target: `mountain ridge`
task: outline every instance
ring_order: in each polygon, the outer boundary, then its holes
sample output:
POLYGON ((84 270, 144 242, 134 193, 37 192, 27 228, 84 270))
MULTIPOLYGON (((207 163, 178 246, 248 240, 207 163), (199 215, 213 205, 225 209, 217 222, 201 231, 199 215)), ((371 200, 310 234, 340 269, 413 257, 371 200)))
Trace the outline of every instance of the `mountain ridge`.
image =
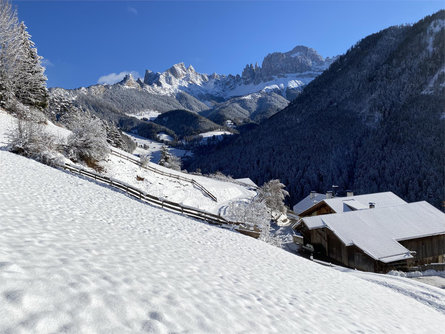
MULTIPOLYGON (((302 46, 298 46, 285 53, 276 52, 268 55, 263 60, 262 67, 247 65, 241 75, 227 75, 198 73, 191 65, 186 67, 184 63, 175 64, 165 71, 156 73, 147 70, 143 80, 128 74, 119 82, 112 85, 100 84, 69 90, 61 88, 50 88, 51 100, 71 103, 81 110, 92 113, 113 122, 119 126, 126 124, 124 131, 137 131, 145 120, 130 120, 131 116, 149 111, 161 113, 177 110, 185 110, 200 114, 223 127, 230 123, 239 126, 245 123, 260 122, 287 106, 290 101, 301 92, 303 87, 317 76, 332 63, 333 59, 321 57, 315 50, 302 46), (273 63, 280 61, 284 62, 281 66, 273 63), (129 123, 132 127, 128 128, 129 123)), ((160 128, 151 123, 150 128, 160 128)), ((148 126, 143 124, 144 130, 148 126)))
POLYGON ((213 152, 197 156, 187 169, 199 168, 207 173, 218 170, 236 177, 247 175, 258 184, 277 177, 288 186, 292 204, 304 197, 312 190, 323 192, 330 189, 333 184, 362 193, 392 191, 408 201, 426 200, 437 207, 441 207, 445 182, 443 173, 445 145, 445 118, 443 112, 445 89, 445 23, 445 11, 441 11, 410 26, 391 27, 364 38, 339 58, 324 72, 309 84, 300 95, 283 110, 270 117, 253 130, 231 139, 213 152))

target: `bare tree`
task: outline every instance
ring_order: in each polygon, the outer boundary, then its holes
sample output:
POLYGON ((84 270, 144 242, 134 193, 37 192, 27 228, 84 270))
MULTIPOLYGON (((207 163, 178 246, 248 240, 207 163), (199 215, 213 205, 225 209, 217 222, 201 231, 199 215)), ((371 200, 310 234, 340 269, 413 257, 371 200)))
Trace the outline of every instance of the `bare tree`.
POLYGON ((282 241, 280 237, 274 234, 271 228, 271 216, 268 209, 264 203, 256 200, 245 202, 238 201, 229 203, 229 204, 226 210, 226 218, 231 221, 245 224, 249 228, 257 228, 261 231, 258 239, 278 247, 281 247, 282 241))
POLYGON ((279 179, 273 179, 263 184, 258 190, 258 201, 264 202, 267 207, 272 211, 272 215, 275 212, 285 214, 287 211, 284 202, 285 197, 290 195, 285 189, 285 185, 281 183, 279 179))
POLYGON ((145 167, 149 164, 151 157, 151 153, 149 152, 146 153, 140 156, 140 161, 142 166, 145 167))

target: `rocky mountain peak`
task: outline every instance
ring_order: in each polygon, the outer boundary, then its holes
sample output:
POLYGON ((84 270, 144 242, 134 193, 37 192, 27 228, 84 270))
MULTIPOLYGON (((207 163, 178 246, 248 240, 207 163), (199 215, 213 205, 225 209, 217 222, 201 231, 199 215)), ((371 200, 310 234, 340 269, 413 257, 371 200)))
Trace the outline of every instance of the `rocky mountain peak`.
POLYGON ((275 52, 266 56, 263 61, 261 66, 251 64, 246 65, 242 73, 242 78, 245 83, 254 83, 256 84, 262 81, 268 81, 275 77, 290 74, 309 72, 320 71, 325 69, 332 63, 333 59, 327 58, 325 59, 313 49, 305 46, 297 46, 289 51, 284 53, 280 52, 275 52))
POLYGON ((120 83, 118 84, 126 87, 135 88, 139 88, 140 86, 136 80, 134 78, 131 73, 129 74, 127 74, 122 81, 118 82, 120 83))
POLYGON ((166 72, 170 74, 174 77, 178 79, 181 78, 187 74, 187 68, 186 68, 184 63, 182 62, 177 64, 176 64, 169 68, 166 72))

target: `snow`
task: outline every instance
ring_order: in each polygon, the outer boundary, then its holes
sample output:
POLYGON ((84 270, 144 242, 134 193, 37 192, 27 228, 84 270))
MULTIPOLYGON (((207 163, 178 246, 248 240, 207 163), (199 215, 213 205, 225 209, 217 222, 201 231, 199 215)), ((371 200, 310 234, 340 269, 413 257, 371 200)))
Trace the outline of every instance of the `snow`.
POLYGON ((158 137, 159 140, 168 141, 173 141, 173 138, 169 135, 165 133, 158 133, 157 137, 158 137))
POLYGON ((237 181, 245 184, 252 187, 256 188, 259 186, 253 182, 250 178, 237 178, 239 179, 234 179, 237 181))
POLYGON ((315 72, 305 72, 303 73, 288 74, 282 77, 275 77, 271 80, 267 82, 262 82, 258 84, 239 85, 235 87, 231 90, 225 93, 224 97, 227 98, 238 96, 242 96, 259 92, 263 91, 267 92, 276 90, 280 90, 284 93, 287 88, 296 88, 301 87, 307 84, 312 81, 312 80, 321 73, 315 72))
MULTIPOLYGON (((12 132, 15 128, 17 123, 17 119, 11 115, 7 113, 4 110, 0 109, 0 147, 4 147, 9 143, 8 134, 12 132)), ((49 121, 47 121, 47 124, 41 124, 44 126, 44 130, 49 133, 56 137, 57 141, 60 143, 66 143, 66 139, 71 133, 71 131, 56 125, 49 121)))
POLYGON ((312 193, 293 206, 293 210, 297 215, 305 211, 321 201, 322 200, 326 199, 326 194, 314 193, 312 193))
POLYGON ((335 269, 352 275, 373 283, 390 288, 393 290, 410 297, 445 314, 445 291, 439 288, 421 283, 418 281, 400 276, 380 274, 349 269, 337 266, 334 266, 335 269))
MULTIPOLYGON (((130 137, 134 141, 138 144, 136 149, 133 153, 140 156, 149 153, 151 156, 151 161, 157 163, 160 159, 161 149, 165 144, 134 134, 125 132, 125 134, 130 137)), ((188 156, 192 154, 190 151, 173 148, 168 148, 169 152, 178 157, 188 156)))
POLYGON ((383 284, 376 279, 371 282, 355 275, 327 268, 251 238, 138 202, 117 191, 7 152, 0 151, 0 316, 0 332, 137 333, 141 332, 164 333, 296 333, 358 333, 439 333, 443 328, 445 313, 441 306, 445 298, 435 289, 414 281, 403 290, 399 278, 393 278, 398 284, 383 284))
POLYGON ((291 53, 291 57, 295 58, 294 57, 304 56, 304 53, 302 52, 297 52, 292 54, 291 53))
POLYGON ((428 37, 427 44, 427 49, 431 54, 433 51, 433 46, 436 35, 438 33, 445 29, 445 20, 443 19, 437 19, 432 22, 428 28, 427 33, 428 37))
POLYGON ((375 208, 379 208, 384 207, 406 204, 406 201, 405 201, 393 193, 391 192, 382 192, 378 193, 375 193, 360 195, 345 197, 336 197, 323 200, 327 205, 337 213, 349 211, 351 207, 360 209, 369 208, 369 203, 374 203, 375 208), (344 207, 346 203, 348 207, 344 207))
POLYGON ((8 114, 4 111, 0 109, 0 147, 5 146, 8 144, 9 140, 8 138, 8 134, 12 132, 14 129, 16 125, 16 119, 12 116, 8 114))
POLYGON ((184 64, 177 64, 165 72, 159 74, 159 78, 156 84, 145 86, 146 90, 152 93, 164 95, 174 95, 179 92, 183 91, 195 97, 199 96, 204 97, 208 95, 213 96, 219 96, 228 99, 234 97, 243 96, 264 91, 282 90, 283 96, 287 88, 297 88, 307 84, 327 68, 322 66, 318 68, 314 65, 314 71, 288 74, 279 77, 275 77, 268 81, 255 84, 240 84, 231 82, 229 77, 221 76, 211 76, 195 72, 194 69, 186 69, 184 64), (172 69, 179 75, 178 77, 172 74, 172 69))
POLYGON ((234 134, 228 131, 220 130, 213 130, 215 131, 210 131, 202 133, 201 132, 198 136, 202 137, 202 142, 206 142, 210 139, 215 138, 219 140, 222 140, 223 136, 230 135, 234 134))
POLYGON ((434 92, 434 87, 438 84, 439 87, 445 87, 445 81, 442 79, 442 82, 438 82, 439 79, 444 77, 443 76, 445 73, 445 65, 438 70, 436 74, 432 77, 427 86, 422 92, 422 94, 433 94, 434 92))
POLYGON ((147 109, 148 110, 144 110, 137 113, 128 113, 125 115, 132 117, 139 118, 137 119, 142 119, 144 118, 150 121, 156 119, 161 113, 158 111, 147 109))
POLYGON ((399 241, 441 234, 445 234, 445 214, 423 200, 422 202, 409 203, 395 206, 354 211, 309 217, 302 218, 305 224, 309 229, 324 227, 329 228, 347 246, 356 245, 372 258, 386 263, 411 258, 413 257, 408 250, 397 241, 399 241))
POLYGON ((256 192, 248 189, 249 187, 235 183, 222 181, 202 176, 188 174, 163 167, 153 163, 148 163, 149 167, 171 174, 180 176, 191 180, 193 179, 204 187, 218 199, 217 203, 190 182, 179 180, 175 178, 164 176, 149 170, 143 168, 127 160, 121 158, 111 154, 108 159, 100 163, 104 170, 103 174, 110 177, 117 179, 135 187, 151 195, 164 198, 171 201, 217 214, 232 201, 248 200, 256 196, 256 192))
POLYGON ((198 135, 204 138, 212 137, 215 136, 232 135, 232 133, 228 131, 220 130, 214 130, 216 131, 212 131, 201 133, 198 135))

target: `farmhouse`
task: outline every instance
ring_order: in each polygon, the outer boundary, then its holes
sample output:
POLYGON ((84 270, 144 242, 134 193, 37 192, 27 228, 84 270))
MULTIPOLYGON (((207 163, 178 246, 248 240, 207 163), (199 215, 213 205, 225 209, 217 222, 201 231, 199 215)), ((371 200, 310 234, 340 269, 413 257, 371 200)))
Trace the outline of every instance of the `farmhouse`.
POLYGON ((293 227, 303 235, 305 244, 312 244, 319 254, 345 266, 366 271, 386 272, 392 269, 407 269, 412 266, 433 263, 443 263, 445 259, 445 214, 426 202, 407 203, 391 193, 382 193, 358 196, 348 203, 348 197, 325 200, 317 204, 310 210, 306 210, 308 214, 318 214, 321 210, 334 212, 301 218, 293 227), (376 200, 375 207, 364 206, 363 202, 371 198, 376 200))

